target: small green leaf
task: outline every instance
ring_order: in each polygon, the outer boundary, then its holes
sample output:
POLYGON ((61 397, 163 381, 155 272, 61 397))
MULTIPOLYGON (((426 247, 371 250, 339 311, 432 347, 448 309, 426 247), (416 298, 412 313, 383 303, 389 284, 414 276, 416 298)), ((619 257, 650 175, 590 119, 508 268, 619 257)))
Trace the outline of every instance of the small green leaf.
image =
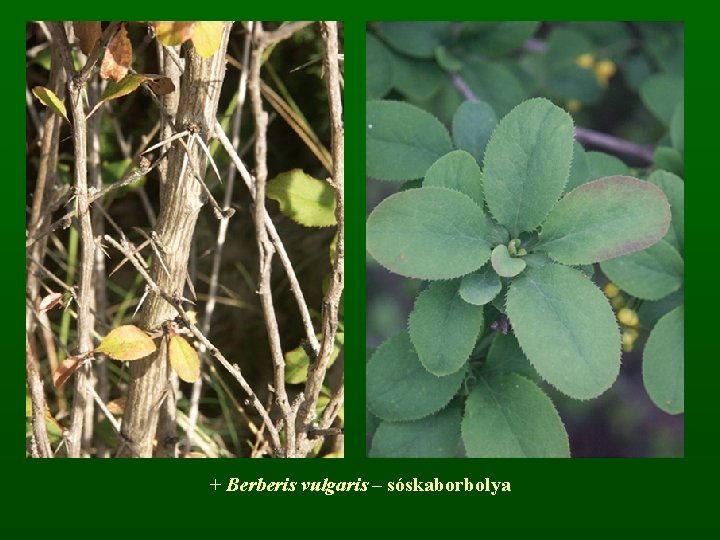
POLYGON ((684 183, 681 178, 669 172, 659 170, 654 172, 648 177, 648 181, 658 186, 665 194, 669 203, 672 216, 671 227, 675 233, 670 237, 670 230, 665 238, 677 248, 681 254, 684 249, 684 183))
POLYGON ((123 79, 118 82, 109 82, 101 97, 100 102, 106 101, 119 98, 129 94, 136 90, 142 83, 149 79, 146 75, 140 74, 128 74, 123 79))
POLYGON ((447 188, 433 187, 413 189, 392 195, 380 203, 372 212, 367 221, 367 250, 381 264, 393 272, 410 277, 425 279, 448 279, 462 276, 479 268, 490 258, 489 244, 484 240, 487 234, 487 223, 480 208, 467 196, 447 188))
POLYGON ((519 346, 517 339, 511 331, 504 335, 502 332, 497 332, 488 352, 486 362, 482 367, 482 374, 493 373, 517 373, 535 381, 539 380, 538 374, 519 346))
POLYGON ((492 62, 476 56, 465 57, 463 68, 460 75, 477 98, 489 104, 499 117, 505 115, 526 97, 526 92, 517 77, 504 65, 498 62, 492 62))
POLYGON ((484 201, 482 185, 482 174, 480 168, 472 155, 462 150, 456 150, 449 153, 437 160, 427 171, 422 186, 433 186, 450 188, 468 195, 478 206, 482 207, 484 201))
POLYGON ((523 102, 501 120, 489 141, 485 155, 483 176, 486 202, 491 213, 499 223, 506 226, 515 238, 521 232, 534 230, 555 204, 562 193, 568 178, 573 149, 573 121, 567 113, 546 99, 537 98, 523 102))
POLYGON ((443 40, 451 35, 452 29, 450 23, 444 22, 382 22, 377 25, 379 35, 398 51, 412 57, 421 58, 433 58, 436 48, 442 44, 443 40))
POLYGON ((409 318, 409 331, 412 342, 424 367, 431 373, 438 376, 448 375, 456 372, 463 367, 470 355, 483 326, 483 307, 469 304, 458 295, 459 280, 431 283, 418 297, 409 318))
POLYGON ((586 264, 602 261, 644 249, 654 244, 666 234, 670 223, 670 208, 664 193, 655 184, 624 176, 614 176, 596 180, 582 185, 569 193, 554 207, 543 224, 538 247, 549 254, 554 260, 569 265, 586 264))
POLYGON ((684 78, 680 76, 667 73, 660 73, 647 78, 640 88, 640 95, 646 107, 666 126, 670 124, 674 110, 679 103, 684 100, 684 78))
POLYGON ((466 101, 460 105, 454 115, 452 123, 452 136, 457 148, 466 151, 472 155, 478 163, 482 163, 488 141, 498 122, 495 112, 489 104, 479 101, 466 101))
POLYGON ((521 258, 515 258, 510 256, 507 246, 501 244, 495 247, 491 254, 491 264, 498 276, 505 277, 514 277, 521 273, 526 267, 525 261, 521 258))
POLYGON ((286 215, 301 225, 308 227, 328 227, 336 224, 335 212, 336 202, 333 190, 328 183, 314 178, 306 174, 300 169, 293 170, 279 174, 267 184, 267 196, 279 202, 282 213, 286 215))
POLYGON ((156 351, 156 345, 146 332, 133 325, 123 325, 114 329, 103 338, 100 344, 94 351, 105 354, 117 360, 124 361, 129 361, 138 360, 147 356, 156 351))
POLYGON ((661 240, 649 248, 602 262, 600 266, 609 279, 620 288, 633 296, 647 300, 658 300, 679 289, 682 284, 684 269, 683 259, 667 241, 661 240))
POLYGON ((375 432, 369 456, 374 457, 399 458, 447 458, 456 456, 460 437, 461 408, 459 403, 453 403, 444 409, 430 416, 416 421, 406 422, 382 422, 375 432))
POLYGON ((630 176, 630 170, 623 161, 616 157, 602 152, 593 151, 587 152, 585 157, 589 173, 589 180, 597 179, 610 176, 630 176))
POLYGON ((371 99, 379 99, 385 96, 391 88, 393 83, 393 63, 391 55, 383 43, 372 34, 366 32, 366 100, 371 99))
POLYGON ((415 59, 389 50, 392 59, 393 75, 393 87, 413 102, 422 102, 428 100, 438 91, 445 75, 434 60, 415 59))
POLYGON ((431 415, 447 405, 460 388, 465 376, 466 369, 461 369, 450 375, 443 377, 437 377, 428 372, 422 365, 412 344, 408 332, 404 332, 387 340, 377 348, 367 365, 366 385, 368 409, 376 416, 387 421, 401 421, 416 420, 431 415))
POLYGON ((684 153, 684 101, 681 101, 676 107, 671 118, 670 125, 670 136, 674 148, 678 150, 681 154, 684 153))
POLYGON ((439 158, 452 150, 452 143, 446 129, 437 118, 422 109, 406 103, 389 101, 368 101, 366 105, 366 175, 381 180, 409 180, 422 177, 430 166, 439 158))
POLYGON ((502 286, 501 282, 497 274, 492 270, 490 266, 485 266, 479 270, 467 275, 462 278, 459 290, 459 294, 462 299, 471 304, 479 306, 484 305, 493 300, 501 290, 502 286))
POLYGON ((643 358, 643 380, 648 393, 655 404, 660 408, 670 414, 678 414, 684 412, 684 306, 679 306, 661 318, 652 331, 645 346, 643 358))
POLYGON ((175 335, 170 338, 168 348, 169 361, 179 378, 186 382, 194 383, 200 376, 200 361, 196 349, 186 341, 183 337, 175 335))
POLYGON ((577 399, 588 399, 596 397, 608 389, 616 379, 620 369, 620 333, 611 307, 603 293, 582 272, 557 264, 548 264, 541 267, 529 268, 512 282, 507 294, 506 307, 516 337, 525 354, 542 377, 562 392, 577 399))
POLYGON ((506 55, 522 46, 525 41, 534 35, 539 23, 534 21, 503 21, 501 22, 486 22, 464 23, 463 32, 461 42, 463 46, 474 53, 484 56, 497 57, 506 55))
MULTIPOLYGON (((309 357, 302 346, 298 346, 297 348, 290 351, 285 354, 286 366, 285 376, 287 384, 303 384, 307 379, 307 374, 309 363, 309 357)), ((328 366, 332 365, 338 357, 344 343, 344 332, 337 332, 334 347, 328 362, 328 366)), ((318 341, 322 338, 322 334, 317 334, 318 341)))
POLYGON ((524 457, 570 457, 568 437, 561 420, 552 402, 537 385, 522 376, 512 373, 491 373, 482 376, 466 400, 464 416, 462 422, 462 437, 468 457, 493 458, 524 457))
POLYGON ((579 143, 575 142, 573 146, 573 154, 571 167, 568 182, 565 188, 566 193, 570 191, 576 187, 587 182, 592 179, 586 153, 583 148, 579 143))
POLYGON ((657 146, 653 154, 653 160, 654 164, 657 169, 663 169, 682 177, 684 173, 684 164, 683 157, 677 149, 666 146, 657 146))
POLYGON ((463 66, 463 62, 449 50, 443 46, 439 46, 435 51, 435 57, 438 64, 441 68, 448 72, 452 72, 453 73, 459 71, 463 66))
POLYGON ((69 122, 66 109, 62 101, 57 96, 57 95, 47 88, 40 86, 35 86, 32 91, 36 98, 55 113, 63 117, 67 121, 69 122))

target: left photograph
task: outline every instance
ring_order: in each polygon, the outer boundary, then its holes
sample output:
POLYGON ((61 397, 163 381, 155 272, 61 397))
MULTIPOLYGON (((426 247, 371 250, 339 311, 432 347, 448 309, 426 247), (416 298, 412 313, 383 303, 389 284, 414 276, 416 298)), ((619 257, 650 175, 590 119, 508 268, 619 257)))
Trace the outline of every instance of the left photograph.
POLYGON ((34 21, 26 27, 26 457, 313 458, 344 457, 344 128, 343 124, 344 54, 342 22, 174 21, 34 21))

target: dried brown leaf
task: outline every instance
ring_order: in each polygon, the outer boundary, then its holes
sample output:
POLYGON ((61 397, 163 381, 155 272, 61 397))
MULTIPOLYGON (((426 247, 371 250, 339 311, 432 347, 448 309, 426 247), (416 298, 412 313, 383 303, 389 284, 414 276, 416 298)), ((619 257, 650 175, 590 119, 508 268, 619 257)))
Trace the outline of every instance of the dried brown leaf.
POLYGON ((101 23, 100 21, 73 21, 73 26, 75 34, 78 38, 81 51, 86 55, 89 55, 96 42, 100 37, 102 32, 101 23))
POLYGON ((110 79, 117 82, 124 78, 127 73, 132 61, 132 45, 128 35, 124 23, 120 28, 108 45, 103 60, 100 73, 102 78, 106 79, 110 79))

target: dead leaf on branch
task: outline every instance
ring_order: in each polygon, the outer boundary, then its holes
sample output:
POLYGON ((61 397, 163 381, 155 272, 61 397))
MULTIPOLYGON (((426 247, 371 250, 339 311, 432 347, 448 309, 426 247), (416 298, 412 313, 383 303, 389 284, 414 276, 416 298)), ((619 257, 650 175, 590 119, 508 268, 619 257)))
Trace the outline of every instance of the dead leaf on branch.
POLYGON ((85 55, 89 55, 95 44, 101 36, 102 30, 100 21, 73 21, 73 26, 75 34, 79 41, 79 45, 81 50, 85 55))
POLYGON ((130 67, 132 60, 132 44, 129 38, 124 23, 120 28, 108 45, 102 63, 100 73, 102 78, 106 79, 110 79, 117 82, 123 79, 126 75, 130 67))

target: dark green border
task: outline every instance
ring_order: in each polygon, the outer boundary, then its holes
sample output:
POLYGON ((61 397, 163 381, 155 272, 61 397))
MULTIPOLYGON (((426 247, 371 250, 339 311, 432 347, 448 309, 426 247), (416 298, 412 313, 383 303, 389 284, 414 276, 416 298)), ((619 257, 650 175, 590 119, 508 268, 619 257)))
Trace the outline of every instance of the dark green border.
MULTIPOLYGON (((12 525, 26 529, 99 535, 114 531, 126 536, 149 526, 166 532, 223 529, 240 534, 257 527, 272 535, 335 536, 362 529, 380 531, 388 526, 445 530, 463 527, 479 535, 494 529, 571 529, 578 534, 609 528, 688 528, 711 524, 710 504, 714 496, 714 445, 707 440, 717 427, 715 383, 718 379, 718 363, 710 341, 718 331, 709 327, 716 321, 702 304, 711 305, 711 264, 699 264, 698 249, 712 254, 715 234, 710 220, 717 214, 718 182, 710 161, 717 155, 714 111, 718 105, 713 76, 717 68, 717 26, 711 13, 666 13, 656 16, 634 3, 632 13, 592 4, 586 17, 607 19, 612 12, 631 19, 686 20, 687 141, 687 174, 691 182, 687 191, 687 301, 691 308, 686 312, 687 390, 686 457, 682 459, 502 460, 370 460, 364 459, 364 362, 365 298, 363 122, 364 19, 421 18, 471 19, 478 13, 419 13, 417 4, 406 14, 384 2, 351 4, 288 3, 287 11, 275 3, 270 13, 260 13, 256 6, 237 6, 236 11, 249 18, 308 17, 321 16, 346 19, 346 278, 346 415, 346 458, 342 460, 158 460, 28 461, 15 443, 21 387, 20 334, 10 336, 11 351, 4 359, 14 366, 3 379, 9 442, 5 446, 3 485, 8 496, 2 510, 12 525), (233 478, 275 480, 366 480, 376 484, 416 477, 432 480, 436 476, 444 481, 461 479, 511 481, 512 492, 492 495, 473 493, 339 493, 333 496, 300 493, 250 494, 214 492, 208 484, 233 478)), ((0 213, 8 250, 20 249, 22 184, 21 140, 15 129, 23 125, 21 99, 24 55, 12 45, 4 67, 13 77, 1 87, 6 96, 4 146, 8 166, 2 182, 6 197, 19 209, 0 213)), ((508 15, 475 4, 472 10, 493 19, 514 18, 519 14, 548 19, 576 16, 568 12, 513 9, 508 15)), ((20 252, 17 262, 4 265, 6 293, 14 307, 22 302, 20 252)), ((5 25, 10 35, 5 43, 18 43, 25 20, 5 25)), ((55 9, 33 15, 44 18, 70 17, 57 3, 55 9)))

